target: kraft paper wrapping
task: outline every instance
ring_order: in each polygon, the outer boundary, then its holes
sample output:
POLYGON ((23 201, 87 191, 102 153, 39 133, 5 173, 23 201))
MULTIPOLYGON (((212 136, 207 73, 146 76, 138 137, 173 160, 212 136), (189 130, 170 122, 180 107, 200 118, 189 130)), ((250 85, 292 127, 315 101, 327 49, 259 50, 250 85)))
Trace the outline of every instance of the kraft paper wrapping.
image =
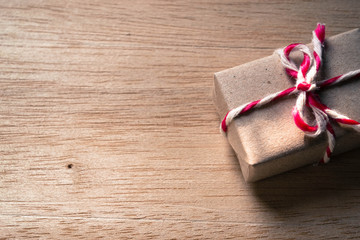
MULTIPOLYGON (((327 140, 325 132, 317 138, 308 137, 294 124, 291 112, 295 104, 297 95, 281 99, 273 103, 252 111, 235 119, 228 128, 227 137, 239 160, 244 179, 248 182, 252 182, 309 164, 317 162, 322 158, 327 145, 327 140)), ((294 80, 287 76, 278 56, 274 54, 268 57, 216 73, 214 79, 214 101, 221 120, 229 110, 251 101, 258 100, 272 93, 294 86, 294 80)), ((360 32, 358 28, 326 39, 321 70, 317 76, 317 80, 325 80, 360 68, 360 32)), ((360 121, 360 79, 358 78, 339 85, 333 86, 320 91, 319 95, 322 102, 331 108, 355 120, 360 121)), ((336 146, 333 156, 356 148, 360 147, 360 134, 351 129, 344 128, 335 123, 333 125, 336 135, 336 146)))

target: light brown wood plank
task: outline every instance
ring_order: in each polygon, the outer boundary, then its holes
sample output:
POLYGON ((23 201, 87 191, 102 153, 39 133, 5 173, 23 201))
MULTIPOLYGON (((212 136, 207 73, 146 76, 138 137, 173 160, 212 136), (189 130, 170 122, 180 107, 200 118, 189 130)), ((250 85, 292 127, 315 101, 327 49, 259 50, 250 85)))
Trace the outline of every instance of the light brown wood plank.
POLYGON ((79 218, 55 217, 13 216, 2 229, 2 231, 5 237, 13 237, 13 228, 18 228, 17 236, 21 238, 31 239, 32 238, 68 238, 85 239, 94 238, 113 239, 119 237, 123 239, 145 239, 164 238, 168 239, 185 238, 208 239, 217 239, 248 238, 250 235, 252 238, 293 239, 331 238, 327 230, 329 225, 333 225, 333 232, 337 231, 337 236, 349 236, 357 234, 358 221, 347 220, 337 224, 331 223, 315 225, 309 224, 296 225, 282 224, 260 224, 254 223, 244 224, 232 222, 185 221, 159 220, 134 220, 91 218, 79 218))
POLYGON ((250 238, 290 239, 327 238, 358 238, 360 182, 360 152, 356 151, 337 157, 329 165, 322 167, 306 167, 254 184, 244 184, 236 158, 226 141, 218 132, 218 119, 211 97, 213 73, 231 67, 271 54, 275 49, 293 42, 310 42, 312 30, 318 21, 327 23, 328 37, 358 27, 360 3, 355 1, 114 1, 0 1, 0 229, 0 238, 115 238, 186 238, 201 239, 250 238))

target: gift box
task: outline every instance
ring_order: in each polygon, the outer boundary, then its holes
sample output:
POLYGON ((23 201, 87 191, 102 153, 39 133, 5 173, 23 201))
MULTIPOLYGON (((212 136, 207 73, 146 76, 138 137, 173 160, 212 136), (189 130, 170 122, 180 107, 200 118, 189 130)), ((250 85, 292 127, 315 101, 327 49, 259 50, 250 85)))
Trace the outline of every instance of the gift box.
MULTIPOLYGON (((253 182, 293 169, 318 162, 323 156, 328 144, 326 132, 315 138, 308 137, 296 125, 291 114, 295 104, 297 95, 287 97, 245 114, 240 117, 234 119, 228 127, 226 136, 238 158, 244 178, 247 182, 253 182)), ((229 69, 214 74, 214 103, 221 119, 223 119, 229 111, 241 105, 264 97, 268 95, 294 86, 294 80, 286 74, 278 55, 274 53, 273 55, 229 69)), ((322 65, 316 78, 318 80, 324 80, 358 69, 360 65, 360 29, 356 29, 325 39, 322 65)), ((360 79, 357 77, 344 83, 323 89, 317 93, 324 104, 355 120, 360 120, 360 79)), ((352 129, 345 128, 335 123, 333 127, 336 135, 336 144, 333 155, 339 154, 360 147, 360 134, 352 129)), ((301 64, 301 55, 295 56, 301 64)))

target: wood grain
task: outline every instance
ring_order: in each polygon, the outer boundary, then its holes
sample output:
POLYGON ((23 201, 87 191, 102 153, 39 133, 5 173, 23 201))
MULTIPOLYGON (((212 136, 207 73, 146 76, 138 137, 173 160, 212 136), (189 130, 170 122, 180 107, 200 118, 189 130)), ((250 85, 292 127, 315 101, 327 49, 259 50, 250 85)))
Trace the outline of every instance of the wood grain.
POLYGON ((273 50, 293 42, 309 42, 316 22, 326 22, 329 36, 359 27, 360 1, 154 1, 18 1, 0 1, 0 238, 8 239, 49 238, 80 239, 107 238, 134 239, 228 239, 235 238, 304 239, 359 238, 360 204, 360 150, 344 154, 325 167, 306 167, 254 184, 244 184, 237 160, 227 142, 218 132, 218 119, 211 97, 213 73, 231 67, 271 54, 273 50))

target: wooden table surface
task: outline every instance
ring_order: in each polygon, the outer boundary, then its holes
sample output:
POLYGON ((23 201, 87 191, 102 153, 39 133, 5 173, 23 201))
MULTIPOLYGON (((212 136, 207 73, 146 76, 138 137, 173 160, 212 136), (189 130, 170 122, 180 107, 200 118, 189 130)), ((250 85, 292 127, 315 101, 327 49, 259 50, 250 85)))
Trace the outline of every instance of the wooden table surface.
POLYGON ((269 55, 276 49, 293 42, 311 42, 311 32, 319 21, 326 23, 328 37, 360 26, 360 1, 221 1, 110 1, 40 1, 0 0, 0 239, 37 238, 76 239, 112 238, 123 239, 223 239, 234 238, 307 239, 360 238, 360 150, 334 158, 330 164, 322 167, 305 167, 253 184, 244 183, 236 157, 227 142, 218 132, 219 120, 212 101, 213 73, 269 55))

